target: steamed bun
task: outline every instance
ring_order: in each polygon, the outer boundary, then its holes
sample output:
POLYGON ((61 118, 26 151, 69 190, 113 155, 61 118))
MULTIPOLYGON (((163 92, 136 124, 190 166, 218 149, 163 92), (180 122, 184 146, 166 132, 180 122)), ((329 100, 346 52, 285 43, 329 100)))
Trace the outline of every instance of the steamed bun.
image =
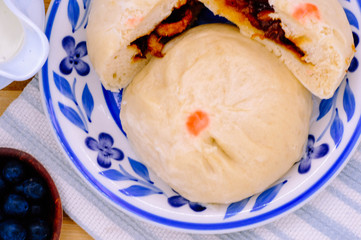
POLYGON ((136 77, 126 89, 123 98, 120 115, 123 127, 133 148, 140 158, 146 164, 163 180, 184 197, 192 201, 212 203, 228 203, 237 201, 264 190, 288 171, 293 164, 300 159, 307 138, 312 107, 311 95, 278 59, 257 42, 241 36, 238 29, 232 26, 216 24, 193 28, 167 44, 164 50, 165 56, 161 58, 153 58, 150 62, 136 77))
POLYGON ((339 0, 288 0, 246 1, 249 5, 244 9, 244 1, 226 0, 201 0, 211 11, 225 17, 239 27, 242 34, 255 40, 266 46, 266 48, 276 54, 304 86, 316 96, 322 99, 331 98, 338 87, 344 78, 355 52, 352 30, 344 10, 339 0), (292 43, 305 54, 303 55, 295 54, 291 46, 286 47, 278 41, 283 42, 287 44, 292 43), (257 20, 248 20, 247 15, 253 15, 257 20), (277 29, 277 22, 279 22, 281 29, 277 29), (259 27, 256 23, 250 24, 255 21, 259 21, 259 27), (252 6, 258 6, 250 9, 246 9, 252 6))

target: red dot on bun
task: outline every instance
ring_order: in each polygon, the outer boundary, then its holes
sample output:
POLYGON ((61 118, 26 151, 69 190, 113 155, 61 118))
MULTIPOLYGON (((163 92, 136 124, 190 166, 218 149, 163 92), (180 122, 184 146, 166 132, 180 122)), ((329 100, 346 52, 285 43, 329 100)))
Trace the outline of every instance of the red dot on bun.
POLYGON ((319 20, 321 19, 320 13, 318 8, 316 5, 309 3, 300 3, 295 9, 293 13, 293 17, 298 20, 302 22, 306 19, 309 18, 311 18, 319 20))
POLYGON ((198 136, 209 124, 209 119, 208 114, 202 111, 198 110, 197 110, 188 117, 186 125, 189 133, 195 136, 198 136))

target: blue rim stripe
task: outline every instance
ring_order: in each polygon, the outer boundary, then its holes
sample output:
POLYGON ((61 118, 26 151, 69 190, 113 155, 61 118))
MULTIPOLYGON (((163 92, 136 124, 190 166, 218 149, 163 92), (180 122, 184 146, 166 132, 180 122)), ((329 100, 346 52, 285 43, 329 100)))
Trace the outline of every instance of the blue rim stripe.
MULTIPOLYGON (((224 223, 210 223, 206 224, 183 222, 161 217, 145 211, 134 206, 123 200, 103 186, 102 184, 95 179, 81 163, 67 141, 56 117, 52 103, 49 85, 48 66, 48 60, 42 69, 42 79, 47 110, 53 127, 64 150, 75 165, 86 179, 104 195, 109 199, 128 211, 145 219, 171 227, 180 228, 189 230, 208 231, 224 230, 235 229, 261 223, 276 217, 287 212, 301 204, 327 183, 347 160, 355 145, 359 140, 361 132, 361 115, 359 118, 355 131, 351 137, 349 142, 346 147, 337 160, 318 182, 317 182, 303 193, 298 196, 291 201, 278 208, 264 214, 247 219, 224 223)), ((52 0, 54 1, 47 21, 45 33, 49 40, 50 40, 54 20, 61 0, 52 0)), ((361 0, 357 0, 359 7, 361 6, 361 0)))

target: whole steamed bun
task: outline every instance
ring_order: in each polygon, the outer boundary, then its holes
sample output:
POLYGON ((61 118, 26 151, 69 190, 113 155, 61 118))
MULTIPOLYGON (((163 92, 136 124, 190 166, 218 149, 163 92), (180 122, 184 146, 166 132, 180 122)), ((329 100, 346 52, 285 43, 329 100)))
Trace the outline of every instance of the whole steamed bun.
POLYGON ((192 201, 208 203, 228 203, 237 201, 264 190, 288 171, 293 164, 300 159, 307 138, 312 107, 311 95, 278 59, 257 42, 241 36, 237 27, 218 24, 212 24, 193 28, 167 44, 164 50, 165 56, 161 58, 153 58, 150 62, 136 77, 126 89, 123 98, 120 115, 123 127, 133 148, 142 161, 172 188, 186 198, 192 201))

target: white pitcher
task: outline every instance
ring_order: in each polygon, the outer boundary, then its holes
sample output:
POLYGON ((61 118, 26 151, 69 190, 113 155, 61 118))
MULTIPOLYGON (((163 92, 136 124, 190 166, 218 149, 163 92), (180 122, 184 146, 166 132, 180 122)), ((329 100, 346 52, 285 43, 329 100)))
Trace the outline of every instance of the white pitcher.
POLYGON ((19 1, 11 0, 0 0, 0 89, 4 87, 11 82, 15 80, 16 81, 27 80, 36 74, 41 68, 47 59, 49 51, 49 45, 48 40, 42 30, 27 17, 18 7, 19 1))

